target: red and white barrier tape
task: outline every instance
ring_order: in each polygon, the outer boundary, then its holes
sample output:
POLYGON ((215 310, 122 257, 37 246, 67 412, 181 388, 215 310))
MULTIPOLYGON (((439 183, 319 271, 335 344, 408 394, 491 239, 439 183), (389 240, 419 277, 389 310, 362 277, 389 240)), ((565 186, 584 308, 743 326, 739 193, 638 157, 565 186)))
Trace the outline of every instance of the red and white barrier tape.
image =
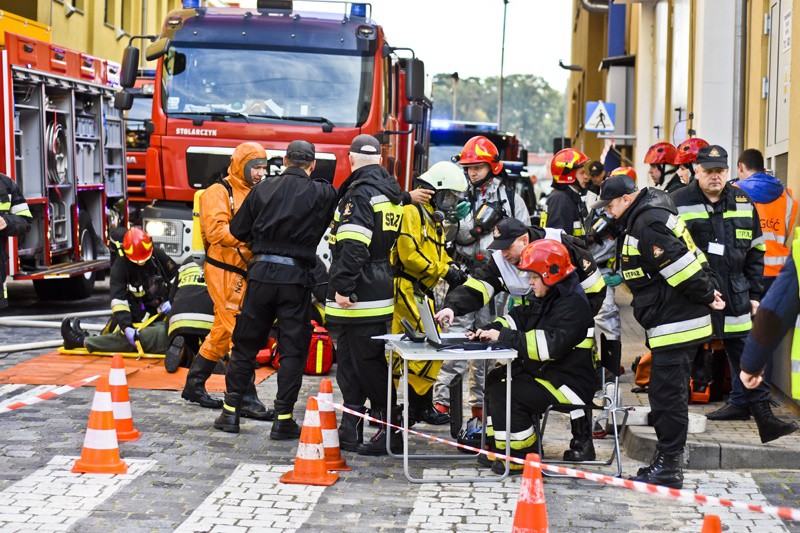
MULTIPOLYGON (((800 509, 750 504, 722 498, 707 496, 684 490, 675 489, 589 472, 539 462, 529 461, 528 464, 533 467, 564 475, 629 489, 642 493, 655 495, 687 503, 727 507, 755 512, 789 520, 800 521, 800 509)), ((416 435, 432 441, 486 455, 491 452, 419 432, 412 429, 407 429, 347 408, 340 404, 317 398, 320 402, 328 404, 341 411, 356 416, 416 435)), ((500 454, 496 452, 491 453, 500 460, 507 460, 522 465, 527 463, 524 459, 500 454)))
POLYGON ((51 399, 73 390, 93 381, 99 378, 101 375, 95 375, 84 379, 77 382, 59 387, 47 392, 34 396, 28 398, 24 398, 6 406, 0 407, 0 414, 1 414, 32 405, 51 399))

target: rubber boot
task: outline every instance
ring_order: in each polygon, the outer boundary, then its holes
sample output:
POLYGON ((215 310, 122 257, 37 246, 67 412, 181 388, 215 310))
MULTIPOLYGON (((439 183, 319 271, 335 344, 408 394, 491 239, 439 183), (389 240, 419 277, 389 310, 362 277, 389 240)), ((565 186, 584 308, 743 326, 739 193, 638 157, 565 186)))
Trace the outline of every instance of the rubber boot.
POLYGON ((738 406, 731 403, 726 403, 723 407, 714 411, 708 413, 705 417, 709 420, 720 421, 746 421, 750 419, 750 411, 747 406, 738 406))
MULTIPOLYGON (((386 447, 387 438, 390 439, 390 446, 393 453, 398 454, 402 452, 403 444, 401 431, 382 424, 377 432, 369 441, 358 446, 356 451, 359 455, 374 456, 380 456, 387 455, 387 445, 386 447)), ((373 417, 383 421, 386 420, 386 410, 373 410, 373 417)), ((396 419, 394 424, 399 426, 400 422, 396 419)), ((393 413, 397 413, 400 409, 393 409, 393 413)))
POLYGON ((776 417, 772 412, 769 400, 759 402, 750 404, 749 408, 755 420, 759 434, 762 443, 766 443, 797 431, 798 427, 795 422, 786 422, 776 417))
POLYGON ((164 364, 165 370, 169 373, 175 373, 179 367, 183 356, 184 350, 185 340, 183 336, 177 335, 171 342, 165 355, 164 364))
POLYGON ((682 454, 666 454, 658 452, 650 465, 641 469, 637 472, 637 476, 630 478, 632 480, 677 489, 681 489, 683 485, 683 474, 681 468, 681 464, 682 454))
POLYGON ((247 418, 262 421, 270 421, 274 420, 274 410, 268 408, 262 403, 258 397, 254 382, 255 376, 253 376, 247 389, 243 396, 241 410, 241 416, 247 418))
POLYGON ((222 407, 223 403, 221 400, 209 396, 205 389, 205 384, 217 363, 209 360, 199 355, 197 355, 191 365, 182 394, 182 398, 206 408, 218 409, 222 407))
POLYGON ((292 416, 294 404, 287 402, 275 400, 274 405, 274 421, 270 433, 270 440, 295 440, 300 437, 301 429, 292 416))
MULTIPOLYGON (((354 453, 363 442, 363 437, 364 419, 344 411, 338 431, 340 449, 354 453)), ((363 405, 357 405, 344 403, 344 407, 362 414, 366 413, 366 407, 363 405)))
POLYGON ((242 395, 235 393, 225 393, 222 407, 222 411, 219 417, 215 420, 214 425, 216 429, 231 433, 239 433, 240 429, 240 412, 242 400, 242 395))
POLYGON ((81 330, 75 330, 69 318, 64 318, 62 321, 60 330, 62 338, 64 342, 64 348, 70 350, 78 348, 84 348, 85 335, 83 335, 81 330))
POLYGON ((571 420, 571 425, 573 438, 570 442, 570 449, 564 452, 563 457, 564 461, 593 461, 596 457, 590 424, 590 418, 586 415, 571 420))

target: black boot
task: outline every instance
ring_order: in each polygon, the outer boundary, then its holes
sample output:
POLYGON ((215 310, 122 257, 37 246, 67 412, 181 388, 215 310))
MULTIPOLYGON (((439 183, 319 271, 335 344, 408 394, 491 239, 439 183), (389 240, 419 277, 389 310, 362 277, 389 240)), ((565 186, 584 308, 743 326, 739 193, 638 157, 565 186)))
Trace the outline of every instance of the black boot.
POLYGON ((254 375, 243 397, 241 409, 241 416, 243 417, 261 421, 270 421, 274 420, 274 410, 268 408, 262 403, 258 397, 254 381, 254 375))
POLYGON ((747 407, 735 405, 727 402, 723 407, 707 414, 706 417, 708 420, 723 421, 746 421, 750 419, 750 413, 747 407))
POLYGON ((225 393, 224 397, 225 399, 222 406, 222 411, 219 417, 215 420, 214 425, 216 429, 231 433, 239 433, 240 429, 240 412, 242 400, 242 395, 235 393, 225 393))
POLYGON ((681 468, 681 464, 682 454, 666 454, 658 452, 655 458, 649 466, 639 469, 637 476, 630 478, 632 480, 677 489, 681 489, 683 484, 683 474, 681 468))
POLYGON ((76 330, 71 323, 69 318, 63 318, 61 325, 61 335, 64 342, 64 348, 69 349, 84 348, 84 342, 86 337, 80 329, 76 330))
POLYGON ((205 384, 217 363, 209 360, 197 354, 194 360, 187 376, 186 383, 181 396, 185 399, 191 402, 197 403, 206 408, 218 409, 222 407, 223 403, 221 400, 209 396, 205 389, 205 384))
MULTIPOLYGON (((363 437, 364 419, 350 413, 343 413, 341 423, 338 430, 340 449, 354 453, 363 442, 363 437)), ((355 405, 345 403, 344 406, 349 409, 363 414, 366 413, 366 407, 362 405, 355 405)))
POLYGON ((292 415, 294 405, 287 402, 276 400, 274 403, 274 421, 271 429, 270 436, 270 440, 295 440, 299 438, 301 431, 300 427, 293 418, 292 415))
POLYGON ((91 336, 90 332, 86 330, 83 330, 81 326, 80 318, 74 318, 72 321, 72 329, 80 334, 85 338, 91 336))
POLYGON ((563 457, 564 461, 593 461, 596 457, 590 424, 589 416, 585 415, 571 420, 571 426, 573 438, 570 442, 570 449, 564 452, 563 457))
MULTIPOLYGON (((390 448, 393 453, 398 454, 402 452, 403 444, 401 431, 381 424, 376 434, 366 443, 360 444, 357 448, 356 452, 360 455, 375 456, 387 455, 387 448, 386 446, 387 438, 390 439, 390 448)), ((386 420, 386 410, 373 410, 372 416, 380 420, 386 420)), ((394 425, 400 425, 400 421, 396 420, 394 425)), ((394 414, 398 412, 398 409, 393 409, 394 414)))
POLYGON ((796 431, 799 428, 795 422, 786 422, 777 418, 772 412, 769 399, 756 403, 750 404, 749 408, 755 420, 762 443, 766 443, 777 439, 783 436, 788 435, 796 431))
POLYGON ((409 391, 409 424, 412 425, 417 422, 425 422, 434 425, 442 425, 450 423, 450 413, 444 413, 436 409, 432 401, 432 386, 425 395, 421 396, 411 389, 409 391))
POLYGON ((171 342, 165 355, 164 364, 165 370, 169 373, 175 373, 179 367, 183 356, 184 350, 185 340, 183 336, 177 335, 171 342))

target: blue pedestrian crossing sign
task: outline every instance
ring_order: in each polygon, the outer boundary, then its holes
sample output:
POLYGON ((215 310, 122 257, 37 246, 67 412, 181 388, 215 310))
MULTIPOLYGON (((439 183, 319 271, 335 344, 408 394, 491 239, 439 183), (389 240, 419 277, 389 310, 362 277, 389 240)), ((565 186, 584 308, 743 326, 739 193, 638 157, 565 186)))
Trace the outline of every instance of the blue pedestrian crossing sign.
POLYGON ((612 103, 599 101, 595 102, 586 102, 586 113, 587 119, 584 128, 586 132, 599 132, 612 133, 615 129, 615 115, 616 105, 612 103))

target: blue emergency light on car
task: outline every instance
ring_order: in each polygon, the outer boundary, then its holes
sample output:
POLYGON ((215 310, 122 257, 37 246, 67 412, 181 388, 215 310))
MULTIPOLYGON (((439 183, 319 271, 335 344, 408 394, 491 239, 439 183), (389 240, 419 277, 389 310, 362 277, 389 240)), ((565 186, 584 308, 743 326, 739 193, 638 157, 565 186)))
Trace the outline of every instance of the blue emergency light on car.
POLYGON ((199 8, 200 6, 200 0, 183 0, 182 5, 184 9, 188 9, 199 8))
POLYGON ((358 17, 365 18, 367 14, 367 4, 363 3, 352 3, 350 11, 350 17, 358 17))

